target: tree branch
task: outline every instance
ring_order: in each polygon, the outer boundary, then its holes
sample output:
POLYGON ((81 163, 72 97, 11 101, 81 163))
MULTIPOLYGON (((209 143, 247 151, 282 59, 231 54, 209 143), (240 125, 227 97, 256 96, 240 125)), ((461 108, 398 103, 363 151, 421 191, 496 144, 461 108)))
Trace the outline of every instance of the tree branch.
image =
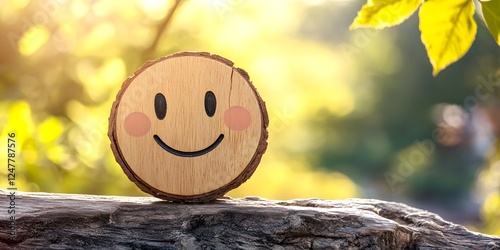
POLYGON ((166 16, 157 27, 157 30, 156 35, 151 45, 145 50, 143 54, 142 61, 145 61, 153 59, 154 53, 156 50, 158 46, 160 40, 162 36, 166 31, 175 13, 179 8, 183 0, 175 0, 172 6, 166 16))

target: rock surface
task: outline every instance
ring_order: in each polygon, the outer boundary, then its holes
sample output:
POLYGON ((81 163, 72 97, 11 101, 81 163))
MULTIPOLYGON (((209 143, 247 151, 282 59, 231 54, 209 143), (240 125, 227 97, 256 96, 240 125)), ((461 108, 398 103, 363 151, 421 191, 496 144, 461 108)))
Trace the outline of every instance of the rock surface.
MULTIPOLYGON (((203 204, 180 204, 147 197, 126 197, 16 192, 15 200, 15 220, 13 225, 7 208, 0 215, 0 249, 236 249, 492 249, 500 249, 500 237, 474 233, 461 226, 445 221, 435 214, 398 203, 367 199, 323 200, 316 199, 277 201, 251 197, 236 199, 226 198, 203 204), (16 234, 13 241, 10 236, 14 228, 16 234)), ((10 202, 8 190, 0 190, 5 205, 10 202)))

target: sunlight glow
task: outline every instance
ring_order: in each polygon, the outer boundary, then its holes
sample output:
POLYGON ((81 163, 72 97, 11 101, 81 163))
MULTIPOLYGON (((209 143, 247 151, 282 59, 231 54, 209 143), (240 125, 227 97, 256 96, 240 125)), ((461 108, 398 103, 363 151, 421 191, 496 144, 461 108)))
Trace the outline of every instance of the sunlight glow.
POLYGON ((80 18, 86 15, 88 12, 90 8, 89 3, 81 0, 71 1, 71 12, 75 18, 80 18))
POLYGON ((236 189, 229 192, 227 196, 236 197, 257 196, 269 199, 281 199, 310 198, 312 197, 326 199, 343 199, 353 197, 360 195, 358 186, 346 176, 338 172, 331 173, 319 171, 312 171, 305 168, 302 162, 298 161, 290 161, 270 160, 267 164, 258 168, 253 177, 243 184, 241 188, 236 189))
POLYGON ((146 13, 148 17, 154 20, 160 20, 164 18, 167 12, 168 7, 166 3, 171 1, 150 0, 140 0, 140 5, 142 8, 146 13))
POLYGON ((0 1, 0 21, 3 22, 8 23, 19 16, 19 12, 22 10, 29 4, 30 0, 17 0, 13 1, 0 1))
POLYGON ((48 29, 44 26, 39 25, 35 25, 30 28, 24 33, 19 41, 18 48, 20 53, 25 56, 30 56, 42 47, 48 40, 50 36, 48 29))

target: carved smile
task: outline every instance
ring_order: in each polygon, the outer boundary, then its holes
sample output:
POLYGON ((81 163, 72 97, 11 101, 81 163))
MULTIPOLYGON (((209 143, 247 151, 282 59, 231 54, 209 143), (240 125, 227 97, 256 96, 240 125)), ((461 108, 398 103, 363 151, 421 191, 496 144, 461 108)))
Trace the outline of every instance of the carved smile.
POLYGON ((224 138, 224 134, 220 134, 218 138, 209 146, 201 150, 196 151, 188 152, 177 150, 169 146, 165 143, 163 142, 159 136, 155 134, 153 137, 156 142, 166 151, 174 155, 182 157, 195 157, 203 155, 208 153, 214 149, 221 143, 224 138))

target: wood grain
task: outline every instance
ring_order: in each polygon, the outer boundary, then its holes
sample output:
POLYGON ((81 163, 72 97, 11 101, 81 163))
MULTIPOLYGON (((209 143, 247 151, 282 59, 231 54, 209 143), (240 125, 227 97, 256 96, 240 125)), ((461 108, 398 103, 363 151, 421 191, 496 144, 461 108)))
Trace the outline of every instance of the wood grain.
MULTIPOLYGON (((226 198, 202 204, 185 204, 169 202, 150 197, 128 197, 33 193, 17 193, 16 218, 17 238, 10 242, 7 229, 10 222, 8 213, 0 213, 0 249, 268 249, 448 249, 480 249, 491 250, 500 249, 500 237, 481 234, 469 231, 463 227, 443 220, 437 215, 399 203, 365 199, 329 200, 308 199, 304 200, 275 201, 251 197, 244 199, 234 199, 226 198)), ((0 195, 6 197, 8 193, 0 189, 0 195)))
POLYGON ((168 56, 145 64, 130 78, 126 80, 113 105, 110 118, 109 135, 115 157, 131 180, 146 192, 163 199, 186 202, 199 202, 211 200, 221 196, 247 180, 255 170, 267 146, 267 130, 268 120, 265 105, 250 81, 247 73, 240 69, 234 68, 232 62, 219 56, 197 52, 184 52, 168 56), (213 93, 216 100, 215 112, 207 111, 206 97, 209 92, 213 93), (132 124, 133 129, 127 128, 131 114, 136 114, 133 119, 143 116, 146 122, 132 124), (166 115, 158 114, 158 107, 166 107, 166 115), (238 123, 242 120, 248 121, 242 130, 238 123), (232 110, 244 110, 242 118, 236 117, 239 113, 232 110), (166 101, 155 105, 155 99, 163 100, 163 96, 166 101), (159 93, 162 98, 156 98, 159 93))

